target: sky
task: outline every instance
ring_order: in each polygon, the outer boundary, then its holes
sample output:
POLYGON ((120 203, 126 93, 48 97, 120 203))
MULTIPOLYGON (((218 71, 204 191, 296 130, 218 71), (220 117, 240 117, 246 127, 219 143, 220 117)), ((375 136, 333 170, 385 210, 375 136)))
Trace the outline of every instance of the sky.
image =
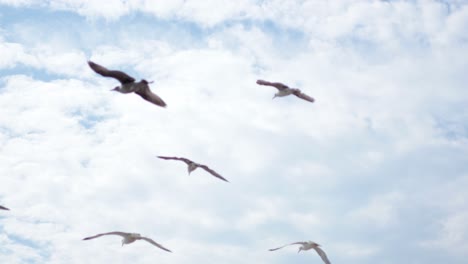
POLYGON ((465 263, 468 256, 468 73, 468 1, 460 0, 348 0, 324 1, 302 0, 119 0, 99 1, 77 0, 0 0, 0 204, 12 210, 0 212, 0 263, 117 263, 220 263, 297 264, 323 263, 314 251, 297 253, 297 245, 273 252, 267 249, 293 242, 311 240, 321 244, 331 263, 366 264, 406 264, 465 263), (167 109, 155 106, 134 95, 108 91, 119 84, 116 80, 99 76, 88 67, 87 60, 128 73, 136 79, 152 80, 151 89, 167 103, 167 109), (110 236, 83 242, 84 237, 111 231, 135 232, 150 237, 174 252, 169 254, 141 240, 122 247, 120 237, 110 236), (257 79, 281 82, 300 89, 317 100, 313 104, 292 96, 272 99, 276 89, 255 84, 257 79), (156 155, 185 157, 213 168, 231 182, 226 183, 199 169, 188 175, 185 163, 158 159, 156 155))

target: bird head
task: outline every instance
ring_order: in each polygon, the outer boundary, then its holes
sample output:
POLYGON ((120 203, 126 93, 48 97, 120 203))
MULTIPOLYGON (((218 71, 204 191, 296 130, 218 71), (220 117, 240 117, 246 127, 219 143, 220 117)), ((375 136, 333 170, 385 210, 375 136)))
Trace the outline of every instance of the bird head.
POLYGON ((153 81, 148 82, 147 80, 143 79, 140 81, 145 84, 149 84, 155 82, 153 81))

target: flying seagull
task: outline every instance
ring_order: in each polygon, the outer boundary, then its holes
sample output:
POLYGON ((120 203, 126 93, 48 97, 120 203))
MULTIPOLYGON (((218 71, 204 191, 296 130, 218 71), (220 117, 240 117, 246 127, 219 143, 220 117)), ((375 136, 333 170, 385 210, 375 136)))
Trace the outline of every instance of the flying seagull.
POLYGON ((325 253, 320 247, 320 245, 314 242, 310 241, 306 242, 296 242, 288 244, 285 245, 277 248, 269 249, 269 251, 274 251, 290 245, 301 245, 301 247, 299 249, 298 253, 302 250, 306 251, 307 250, 314 249, 326 264, 331 264, 331 263, 328 259, 325 253))
POLYGON ((188 172, 190 176, 190 173, 199 167, 205 170, 214 176, 224 181, 228 182, 230 182, 213 170, 208 167, 208 166, 196 163, 186 158, 177 157, 157 156, 158 158, 168 160, 179 160, 185 162, 188 166, 188 172))
POLYGON ((116 87, 111 91, 116 91, 122 93, 130 93, 134 92, 139 95, 144 99, 152 103, 162 107, 166 107, 166 103, 157 95, 153 93, 150 89, 148 84, 151 83, 143 79, 139 82, 135 82, 134 78, 121 71, 113 70, 109 70, 106 68, 91 61, 88 61, 88 65, 97 73, 103 76, 107 77, 111 77, 116 79, 122 84, 116 87))
POLYGON ((315 100, 311 97, 301 92, 301 90, 296 88, 291 88, 286 85, 282 83, 276 82, 270 82, 262 80, 257 80, 256 84, 268 86, 272 86, 278 89, 278 92, 274 95, 273 99, 276 97, 282 97, 287 96, 293 94, 298 97, 305 100, 313 103, 315 100))
POLYGON ((0 209, 5 210, 11 210, 3 206, 0 206, 0 209))
POLYGON ((126 244, 129 244, 134 242, 137 240, 144 240, 152 244, 157 247, 169 252, 173 252, 172 251, 155 242, 155 241, 149 238, 141 236, 140 234, 136 233, 129 233, 114 231, 116 232, 110 232, 106 233, 98 234, 94 236, 84 238, 83 240, 88 240, 96 238, 107 235, 118 235, 123 237, 122 242, 122 246, 126 244))

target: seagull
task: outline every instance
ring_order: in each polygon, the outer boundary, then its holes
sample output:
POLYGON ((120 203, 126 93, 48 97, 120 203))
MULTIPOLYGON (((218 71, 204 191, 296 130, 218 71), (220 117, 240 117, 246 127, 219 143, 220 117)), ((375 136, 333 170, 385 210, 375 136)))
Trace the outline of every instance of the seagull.
POLYGON ((272 86, 278 89, 278 92, 274 95, 273 99, 277 97, 282 97, 287 96, 293 94, 298 97, 305 100, 313 103, 315 100, 311 97, 301 92, 301 90, 296 88, 291 88, 286 85, 282 83, 276 82, 270 82, 262 80, 257 80, 257 84, 261 85, 272 86))
POLYGON ((0 209, 5 210, 11 210, 5 207, 0 205, 0 209))
POLYGON ((141 236, 140 234, 136 233, 128 233, 116 231, 112 232, 105 233, 99 234, 98 234, 94 236, 84 238, 83 240, 88 240, 100 237, 106 235, 118 235, 123 237, 122 242, 122 246, 126 244, 129 244, 134 242, 137 240, 144 240, 152 244, 157 247, 169 252, 173 252, 172 251, 155 242, 155 241, 149 238, 141 236))
POLYGON ((199 167, 205 170, 214 176, 224 181, 228 182, 230 182, 213 170, 208 167, 208 166, 196 163, 186 158, 177 157, 157 156, 158 158, 168 160, 179 160, 185 162, 188 166, 188 172, 190 176, 190 173, 199 167))
POLYGON ((296 242, 288 244, 285 245, 277 248, 271 249, 268 250, 270 251, 274 251, 290 245, 301 245, 301 247, 299 249, 298 253, 302 250, 306 251, 307 250, 314 249, 326 264, 331 264, 331 263, 328 259, 325 253, 320 247, 320 245, 314 242, 310 241, 306 242, 296 242))
POLYGON ((149 82, 143 79, 139 82, 135 82, 134 78, 121 71, 113 70, 109 70, 106 68, 91 61, 88 61, 88 65, 90 66, 92 70, 101 75, 107 77, 111 77, 116 79, 122 84, 116 87, 111 91, 116 91, 122 93, 129 93, 134 92, 139 95, 144 99, 152 103, 162 107, 166 107, 166 103, 157 95, 153 93, 150 89, 148 84, 153 82, 149 82))

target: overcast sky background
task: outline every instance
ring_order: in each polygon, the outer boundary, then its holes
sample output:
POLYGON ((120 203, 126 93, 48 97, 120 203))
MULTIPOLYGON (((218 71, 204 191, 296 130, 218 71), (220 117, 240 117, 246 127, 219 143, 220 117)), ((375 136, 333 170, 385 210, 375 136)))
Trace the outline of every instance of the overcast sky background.
POLYGON ((295 241, 312 240, 321 244, 332 263, 363 264, 465 263, 468 256, 468 2, 463 0, 391 1, 194 0, 182 1, 117 0, 99 1, 73 0, 42 1, 24 0, 0 0, 0 204, 12 210, 0 212, 0 263, 165 263, 288 264, 323 263, 314 251, 297 253, 297 246, 270 253, 267 249, 295 241), (123 70, 137 79, 155 80, 151 87, 169 106, 164 109, 148 103, 135 94, 125 95, 108 91, 119 83, 95 74, 86 64, 90 59, 109 68, 123 70), (87 236, 115 230, 142 233, 175 252, 170 254, 141 241, 121 247, 119 237, 108 236, 89 241, 80 240, 87 236), (293 96, 272 100, 275 88, 255 85, 257 79, 283 82, 316 98, 314 105, 293 96), (210 166, 231 182, 225 183, 199 169, 188 176, 185 163, 156 159, 156 155, 182 156, 210 166))

